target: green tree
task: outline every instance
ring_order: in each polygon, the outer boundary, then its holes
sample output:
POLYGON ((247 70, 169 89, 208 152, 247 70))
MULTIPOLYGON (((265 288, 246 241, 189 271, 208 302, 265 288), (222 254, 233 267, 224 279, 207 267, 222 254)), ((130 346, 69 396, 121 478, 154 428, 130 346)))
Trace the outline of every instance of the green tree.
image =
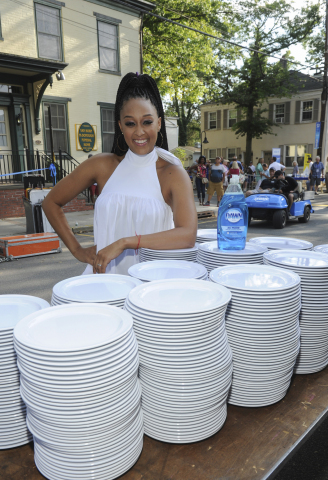
MULTIPOLYGON (((150 16, 146 15, 144 20, 143 35, 144 72, 149 74, 156 80, 162 97, 167 100, 167 106, 169 110, 179 117, 179 145, 185 146, 194 132, 196 122, 199 118, 199 107, 209 90, 210 81, 204 82, 204 78, 210 79, 215 66, 216 52, 227 48, 216 40, 150 16)), ((231 8, 227 0, 157 0, 155 13, 185 25, 216 35, 226 35, 229 31, 229 21, 231 17, 231 8)))
POLYGON ((264 52, 270 55, 281 56, 290 46, 304 41, 313 29, 319 19, 318 6, 309 6, 298 11, 285 0, 277 0, 270 3, 264 0, 253 0, 251 1, 241 1, 237 4, 241 9, 239 28, 236 39, 240 44, 244 38, 249 39, 248 44, 255 51, 245 52, 241 55, 239 62, 228 62, 217 64, 216 68, 218 81, 218 90, 216 96, 219 102, 225 104, 234 104, 241 114, 239 119, 232 127, 238 136, 246 136, 246 165, 251 161, 252 143, 253 138, 261 138, 263 134, 272 134, 272 122, 263 114, 267 111, 263 106, 270 96, 287 97, 291 95, 301 88, 296 75, 288 71, 290 57, 288 51, 285 57, 285 62, 279 62, 258 52, 264 52))

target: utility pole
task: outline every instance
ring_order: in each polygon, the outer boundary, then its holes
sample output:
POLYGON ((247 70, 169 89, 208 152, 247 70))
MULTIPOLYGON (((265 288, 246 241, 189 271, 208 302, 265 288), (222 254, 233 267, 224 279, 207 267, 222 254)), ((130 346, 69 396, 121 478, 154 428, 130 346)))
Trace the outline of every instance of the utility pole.
POLYGON ((321 124, 320 134, 319 147, 317 151, 317 155, 321 156, 321 160, 325 165, 326 161, 326 157, 328 152, 326 150, 327 134, 326 129, 326 116, 327 104, 328 96, 327 98, 328 90, 327 82, 328 78, 327 76, 328 64, 328 0, 326 0, 326 11, 325 34, 325 38, 324 69, 323 88, 321 98, 321 116, 320 120, 321 124))

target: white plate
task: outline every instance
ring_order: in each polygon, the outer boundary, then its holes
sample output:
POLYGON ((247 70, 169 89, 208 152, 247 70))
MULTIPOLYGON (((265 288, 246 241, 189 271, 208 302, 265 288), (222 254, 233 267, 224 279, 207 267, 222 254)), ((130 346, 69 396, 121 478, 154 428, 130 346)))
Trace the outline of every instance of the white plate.
POLYGON ((194 314, 200 312, 204 313, 210 310, 221 307, 229 302, 231 297, 229 290, 224 287, 220 288, 210 282, 199 280, 186 279, 182 282, 177 280, 160 280, 141 285, 132 290, 129 295, 129 301, 137 307, 156 312, 169 314, 173 313, 194 314))
POLYGON ((147 262, 136 264, 129 268, 128 273, 133 277, 135 277, 143 281, 151 281, 164 279, 187 278, 191 278, 198 279, 208 274, 204 266, 195 263, 182 260, 159 260, 157 261, 147 262))
POLYGON ((198 248, 199 252, 206 252, 211 255, 227 256, 228 257, 241 256, 257 255, 262 254, 267 251, 266 247, 259 246, 251 244, 247 241, 243 250, 227 250, 229 251, 220 250, 218 247, 217 241, 211 241, 213 242, 208 242, 200 244, 198 248))
POLYGON ((319 245, 313 248, 314 251, 323 253, 328 254, 328 244, 322 244, 324 245, 319 245))
POLYGON ((278 237, 275 236, 271 237, 258 237, 250 239, 249 242, 252 243, 263 246, 269 249, 279 250, 283 249, 304 250, 310 250, 313 248, 313 244, 307 241, 302 240, 294 238, 282 237, 278 237))
POLYGON ((93 349, 110 343, 123 336, 132 328, 133 320, 129 313, 115 307, 94 304, 74 305, 70 304, 57 307, 51 307, 30 315, 19 322, 14 329, 14 335, 18 342, 35 349, 43 351, 66 353, 93 349))
POLYGON ((243 291, 251 290, 252 291, 276 292, 297 286, 300 282, 300 277, 294 272, 265 265, 240 265, 236 266, 229 266, 223 267, 213 270, 210 274, 210 278, 213 282, 243 291))
POLYGON ((57 298, 61 298, 67 300, 71 300, 77 302, 86 302, 86 303, 116 301, 126 298, 131 289, 142 283, 138 280, 125 275, 111 274, 106 274, 104 275, 84 275, 63 280, 53 287, 53 291, 57 298))
POLYGON ((328 255, 319 252, 311 251, 298 250, 293 251, 287 250, 282 250, 280 251, 270 251, 264 254, 264 259, 278 263, 282 266, 286 266, 300 268, 303 270, 308 268, 315 269, 319 269, 328 270, 328 255))
POLYGON ((49 303, 42 299, 37 297, 25 295, 9 295, 0 295, 0 309, 1 313, 0 324, 0 329, 1 333, 11 332, 17 323, 23 318, 32 313, 40 310, 46 308, 50 307, 49 303))

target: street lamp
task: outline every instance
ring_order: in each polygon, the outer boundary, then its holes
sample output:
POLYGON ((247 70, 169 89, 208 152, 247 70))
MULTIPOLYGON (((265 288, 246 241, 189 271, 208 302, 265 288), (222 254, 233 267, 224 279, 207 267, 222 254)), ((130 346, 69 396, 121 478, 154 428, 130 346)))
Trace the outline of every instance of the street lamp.
POLYGON ((203 131, 201 131, 201 157, 202 155, 202 143, 207 144, 209 143, 207 139, 205 130, 203 131), (205 133, 205 136, 204 141, 202 141, 202 133, 205 133))

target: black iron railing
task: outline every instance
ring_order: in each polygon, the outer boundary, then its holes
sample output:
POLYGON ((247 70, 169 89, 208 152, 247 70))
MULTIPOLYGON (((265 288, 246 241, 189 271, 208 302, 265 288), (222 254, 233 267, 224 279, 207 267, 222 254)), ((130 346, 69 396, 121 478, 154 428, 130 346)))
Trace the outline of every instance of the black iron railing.
MULTIPOLYGON (((37 150, 33 151, 26 149, 22 152, 13 152, 9 154, 3 153, 2 155, 0 150, 0 184, 18 184, 23 183, 23 177, 28 174, 18 172, 24 172, 39 169, 35 173, 36 175, 40 174, 44 176, 47 183, 51 183, 54 181, 49 168, 52 162, 56 169, 56 180, 57 182, 69 174, 81 164, 67 152, 59 150, 55 155, 53 160, 51 153, 37 150)), ((89 203, 89 189, 84 190, 86 191, 81 192, 87 199, 89 203)))

